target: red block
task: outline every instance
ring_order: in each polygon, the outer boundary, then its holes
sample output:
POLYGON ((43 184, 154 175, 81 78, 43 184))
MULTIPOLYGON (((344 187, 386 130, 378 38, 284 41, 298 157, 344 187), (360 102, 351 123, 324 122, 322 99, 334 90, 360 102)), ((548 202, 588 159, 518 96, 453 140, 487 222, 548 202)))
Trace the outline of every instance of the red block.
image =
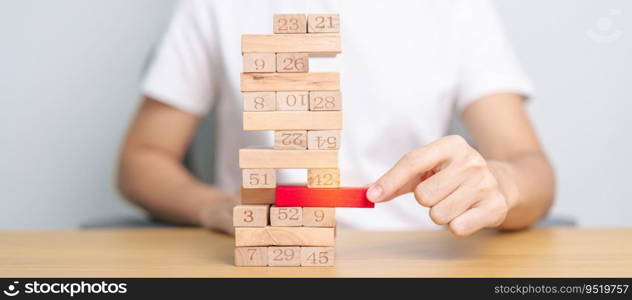
POLYGON ((276 186, 276 196, 275 205, 281 207, 346 207, 369 208, 373 208, 375 205, 366 198, 367 187, 357 188, 346 187, 342 188, 308 188, 304 186, 276 186))

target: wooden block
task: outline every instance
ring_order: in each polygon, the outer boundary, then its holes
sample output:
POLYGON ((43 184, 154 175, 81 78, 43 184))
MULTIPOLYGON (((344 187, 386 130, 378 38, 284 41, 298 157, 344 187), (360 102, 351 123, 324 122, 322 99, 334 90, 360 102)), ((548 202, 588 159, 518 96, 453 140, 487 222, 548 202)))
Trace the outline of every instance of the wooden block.
POLYGON ((274 204, 275 200, 275 194, 276 188, 244 188, 242 187, 240 191, 240 204, 274 204))
POLYGON ((258 112, 267 111, 276 111, 276 92, 244 92, 243 95, 244 107, 244 111, 258 112))
POLYGON ((335 208, 329 207, 303 207, 303 226, 310 227, 335 227, 336 222, 335 215, 335 208))
POLYGON ((274 149, 299 150, 303 150, 307 149, 307 131, 275 131, 275 140, 274 149))
POLYGON ((351 188, 347 187, 326 189, 320 188, 308 188, 304 186, 277 186, 276 191, 276 198, 275 205, 281 207, 347 207, 370 208, 374 208, 374 203, 370 202, 366 197, 366 193, 367 187, 357 188, 351 188))
POLYGON ((336 33, 340 32, 340 19, 339 14, 309 14, 307 18, 308 18, 308 33, 336 33))
POLYGON ((340 148, 340 130, 311 130, 307 132, 308 144, 308 149, 319 150, 335 150, 340 148))
POLYGON ((255 168, 301 169, 320 168, 338 168, 338 150, 284 150, 262 149, 240 149, 239 154, 239 162, 240 168, 255 168))
POLYGON ((268 247, 268 266, 301 266, 301 247, 268 247))
POLYGON ((273 32, 276 34, 301 33, 307 33, 307 17, 303 14, 275 14, 273 18, 274 20, 273 28, 273 32))
POLYGON ((339 34, 334 33, 332 34, 274 34, 254 35, 250 34, 242 35, 242 53, 306 53, 320 55, 334 55, 341 52, 341 39, 339 34))
POLYGON ((335 259, 335 247, 301 247, 301 266, 333 266, 335 259))
POLYGON ((302 207, 276 207, 274 206, 270 208, 270 226, 302 226, 303 222, 302 217, 302 207))
POLYGON ((238 227, 264 227, 268 225, 269 207, 268 205, 238 205, 233 208, 233 226, 238 227))
POLYGON ((241 91, 307 91, 311 90, 336 91, 340 89, 340 77, 338 72, 311 72, 309 73, 241 73, 240 84, 241 91))
POLYGON ((236 257, 234 257, 236 266, 268 266, 268 251, 267 247, 237 247, 234 252, 236 257))
POLYGON ((340 173, 339 169, 335 168, 336 169, 308 169, 308 175, 307 186, 310 188, 336 188, 340 187, 340 173))
POLYGON ((235 227, 235 241, 237 247, 252 246, 335 246, 334 228, 314 227, 235 227))
POLYGON ((276 64, 276 71, 280 73, 302 73, 309 72, 309 54, 305 53, 277 53, 276 64))
POLYGON ((278 111, 309 111, 309 92, 305 91, 290 91, 286 92, 284 91, 280 91, 276 93, 276 106, 278 111))
POLYGON ((342 129, 342 113, 338 111, 316 112, 302 111, 277 111, 273 112, 243 112, 243 130, 332 130, 337 130, 342 129))
POLYGON ((342 97, 341 92, 337 91, 310 91, 309 96, 309 110, 316 111, 341 110, 342 106, 342 97))
POLYGON ((247 53, 243 55, 243 72, 248 73, 254 72, 263 73, 268 73, 276 71, 276 53, 247 53))
POLYGON ((242 171, 242 188, 272 188, 276 187, 276 171, 271 168, 244 168, 242 171))

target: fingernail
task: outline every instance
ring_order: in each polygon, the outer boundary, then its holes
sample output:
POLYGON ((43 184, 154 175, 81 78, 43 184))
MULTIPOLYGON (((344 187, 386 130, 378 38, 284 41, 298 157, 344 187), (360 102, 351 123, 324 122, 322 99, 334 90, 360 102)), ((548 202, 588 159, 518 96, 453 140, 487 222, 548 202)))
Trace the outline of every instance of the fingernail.
POLYGON ((382 195, 383 191, 382 187, 380 185, 374 184, 376 185, 373 185, 368 189, 366 194, 369 201, 373 202, 377 202, 382 195))

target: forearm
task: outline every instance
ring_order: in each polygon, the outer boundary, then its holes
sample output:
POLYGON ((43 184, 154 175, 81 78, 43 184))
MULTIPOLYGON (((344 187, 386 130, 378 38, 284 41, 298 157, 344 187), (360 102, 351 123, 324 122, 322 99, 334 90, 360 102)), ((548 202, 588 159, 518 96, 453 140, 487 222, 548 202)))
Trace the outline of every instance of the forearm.
POLYGON ((118 185, 120 190, 130 201, 144 209, 157 219, 180 224, 201 226, 203 219, 202 212, 218 201, 224 201, 225 197, 221 191, 198 181, 176 160, 168 154, 149 148, 138 145, 128 147, 122 151, 118 179, 118 185))
POLYGON ((509 210, 504 222, 500 226, 501 229, 510 230, 522 229, 531 226, 545 215, 548 211, 553 201, 554 195, 554 176, 553 171, 548 161, 543 153, 539 152, 531 152, 521 154, 505 160, 489 160, 489 166, 497 179, 502 193, 504 194, 508 202, 509 210))

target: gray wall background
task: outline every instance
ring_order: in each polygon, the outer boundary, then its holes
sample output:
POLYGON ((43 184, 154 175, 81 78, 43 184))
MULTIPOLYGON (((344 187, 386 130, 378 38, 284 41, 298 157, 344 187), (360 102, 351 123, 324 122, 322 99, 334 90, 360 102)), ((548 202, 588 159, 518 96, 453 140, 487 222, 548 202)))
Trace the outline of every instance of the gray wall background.
MULTIPOLYGON (((71 228, 94 220, 140 213, 121 200, 112 184, 118 147, 138 102, 138 86, 145 59, 165 28, 175 0, 64 0, 48 1, 26 0, 2 0, 0 6, 0 229, 28 229, 71 228)), ((558 180, 558 198, 553 211, 556 215, 572 216, 583 226, 632 226, 632 189, 630 185, 632 165, 632 122, 629 116, 632 109, 630 87, 632 83, 632 0, 542 0, 528 1, 506 0, 496 2, 510 37, 537 88, 537 97, 529 105, 533 120, 557 170, 558 180)))

